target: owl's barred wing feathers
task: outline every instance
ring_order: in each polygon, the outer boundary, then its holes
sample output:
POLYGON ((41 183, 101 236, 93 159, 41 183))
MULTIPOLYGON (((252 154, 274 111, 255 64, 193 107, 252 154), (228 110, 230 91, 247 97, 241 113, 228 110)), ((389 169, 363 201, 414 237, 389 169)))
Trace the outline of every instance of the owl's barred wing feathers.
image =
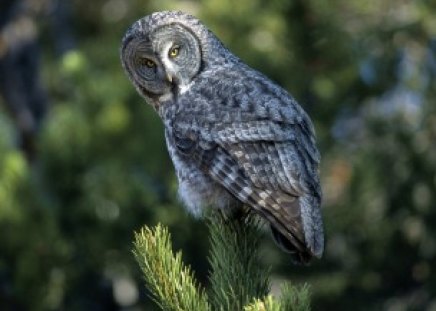
MULTIPOLYGON (((252 208, 269 221, 275 238, 279 245, 295 255, 296 259, 301 262, 308 262, 312 256, 321 257, 323 250, 323 236, 320 209, 321 193, 318 177, 319 154, 314 144, 313 128, 307 116, 301 108, 283 105, 284 113, 280 113, 280 108, 270 109, 268 103, 263 102, 265 109, 260 114, 248 106, 245 110, 235 109, 224 104, 212 113, 208 111, 208 103, 213 102, 214 97, 203 98, 199 97, 194 98, 194 103, 183 104, 184 110, 179 112, 174 125, 174 142, 182 154, 194 159, 204 171, 241 201, 252 208), (291 108, 295 111, 290 113, 291 108)), ((264 99, 260 97, 248 100, 257 104, 264 99)), ((232 100, 239 100, 236 95, 232 100)))
MULTIPOLYGON (((279 153, 283 142, 265 141, 244 142, 227 144, 205 141, 199 136, 195 137, 191 135, 186 136, 179 132, 174 135, 174 142, 180 152, 186 156, 194 159, 204 171, 241 201, 251 207, 270 222, 274 235, 279 244, 288 251, 294 253, 298 261, 306 262, 313 256, 319 257, 322 252, 322 241, 319 241, 319 233, 317 228, 311 228, 318 225, 317 220, 309 219, 309 224, 305 227, 303 217, 313 217, 309 215, 302 215, 304 209, 301 197, 305 197, 305 190, 300 181, 296 179, 299 175, 295 169, 287 174, 284 167, 288 161, 281 161, 279 153)), ((315 199, 315 203, 319 205, 319 200, 315 199)), ((320 207, 314 206, 315 210, 320 207)))
POLYGON ((295 203, 295 197, 287 195, 279 191, 265 190, 254 185, 244 171, 238 164, 223 148, 216 144, 210 143, 198 143, 198 140, 182 137, 177 134, 173 136, 174 142, 181 154, 194 159, 200 166, 202 170, 206 172, 215 180, 242 202, 248 205, 261 215, 272 224, 274 224, 273 228, 286 237, 292 245, 289 250, 296 254, 298 261, 306 262, 311 257, 305 246, 303 232, 299 215, 299 208, 295 203), (278 196, 280 192, 282 197, 278 196))

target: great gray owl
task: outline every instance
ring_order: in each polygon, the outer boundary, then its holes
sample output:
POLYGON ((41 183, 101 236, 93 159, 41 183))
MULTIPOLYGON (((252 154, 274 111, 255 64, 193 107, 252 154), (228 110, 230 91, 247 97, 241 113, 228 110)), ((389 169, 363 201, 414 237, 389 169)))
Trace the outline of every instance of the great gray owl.
POLYGON ((320 208, 321 194, 318 172, 320 156, 315 144, 313 125, 305 112, 288 93, 263 75, 249 67, 225 48, 218 38, 193 16, 180 12, 167 11, 154 13, 135 22, 127 31, 122 41, 121 60, 126 73, 137 90, 156 110, 164 123, 167 147, 174 164, 179 183, 179 195, 191 212, 198 215, 208 206, 225 209, 237 209, 244 205, 264 218, 269 223, 276 242, 296 260, 305 263, 313 257, 321 257, 324 246, 323 228, 320 208))

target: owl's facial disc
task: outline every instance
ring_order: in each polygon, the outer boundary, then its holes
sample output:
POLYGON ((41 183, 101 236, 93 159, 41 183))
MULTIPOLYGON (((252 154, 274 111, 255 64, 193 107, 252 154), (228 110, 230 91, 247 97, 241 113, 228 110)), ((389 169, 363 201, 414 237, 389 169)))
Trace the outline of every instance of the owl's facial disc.
POLYGON ((155 103, 159 103, 163 98, 167 99, 172 97, 177 91, 182 92, 187 90, 190 84, 199 71, 202 61, 202 55, 200 47, 200 41, 193 32, 184 26, 176 23, 172 23, 167 25, 159 27, 149 32, 138 29, 129 33, 130 37, 125 38, 121 57, 124 69, 139 93, 148 100, 150 99, 155 103))
POLYGON ((123 66, 129 77, 140 94, 147 99, 156 99, 163 95, 168 95, 171 91, 172 87, 171 83, 167 80, 165 69, 160 60, 158 55, 154 52, 153 47, 151 42, 145 38, 139 37, 135 37, 129 41, 123 50, 123 66))
POLYGON ((201 53, 199 41, 197 37, 192 32, 181 25, 175 24, 171 24, 157 29, 156 31, 151 34, 151 40, 153 43, 153 48, 158 56, 165 70, 169 82, 174 84, 183 89, 188 85, 200 70, 201 60, 201 53))

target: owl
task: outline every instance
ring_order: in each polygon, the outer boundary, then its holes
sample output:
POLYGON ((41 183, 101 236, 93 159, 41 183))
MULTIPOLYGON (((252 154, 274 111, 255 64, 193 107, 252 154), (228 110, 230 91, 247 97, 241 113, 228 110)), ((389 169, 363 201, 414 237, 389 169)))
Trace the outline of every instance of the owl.
POLYGON ((179 195, 189 211, 196 215, 204 214, 206 207, 232 211, 244 208, 256 213, 270 225, 273 238, 282 249, 290 253, 295 262, 308 263, 312 257, 321 258, 324 247, 324 238, 321 211, 321 191, 318 170, 320 156, 315 144, 314 128, 308 116, 290 94, 259 72, 251 68, 230 52, 214 34, 197 18, 182 12, 165 11, 151 14, 135 22, 127 31, 123 38, 120 51, 122 65, 128 77, 138 92, 157 112, 164 123, 166 143, 174 165, 179 185, 179 195))

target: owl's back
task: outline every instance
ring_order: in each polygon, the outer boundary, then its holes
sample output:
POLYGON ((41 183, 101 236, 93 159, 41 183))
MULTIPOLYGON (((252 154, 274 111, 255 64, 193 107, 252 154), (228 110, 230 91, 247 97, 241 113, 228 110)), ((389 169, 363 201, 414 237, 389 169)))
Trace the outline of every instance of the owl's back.
POLYGON ((320 208, 321 200, 321 192, 318 174, 319 154, 315 146, 314 133, 312 123, 304 111, 289 94, 259 73, 242 64, 237 63, 232 66, 228 66, 202 73, 193 83, 191 88, 177 98, 177 102, 172 105, 173 112, 171 124, 175 147, 183 160, 191 163, 207 176, 216 182, 216 187, 226 190, 241 202, 249 206, 269 222, 275 239, 282 248, 295 254, 298 261, 306 262, 312 256, 320 257, 323 250, 323 232, 320 208))

